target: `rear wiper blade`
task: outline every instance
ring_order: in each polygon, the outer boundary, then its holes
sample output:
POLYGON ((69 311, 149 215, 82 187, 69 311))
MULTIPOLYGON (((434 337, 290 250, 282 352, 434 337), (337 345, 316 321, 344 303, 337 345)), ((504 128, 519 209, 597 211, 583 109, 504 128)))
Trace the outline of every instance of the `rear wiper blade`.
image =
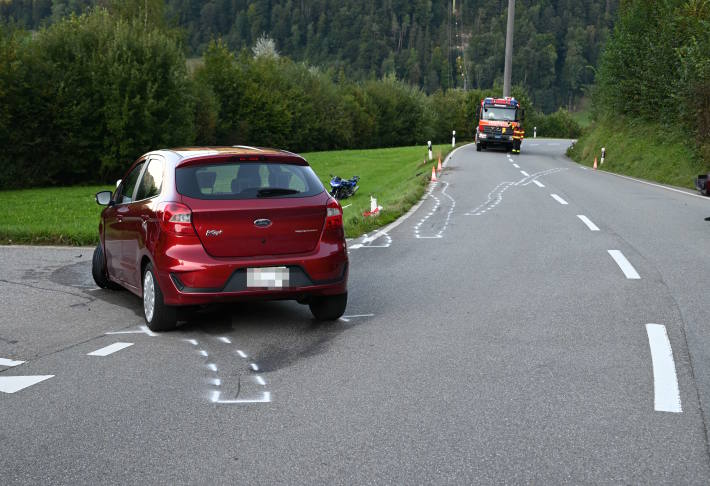
POLYGON ((257 197, 268 197, 282 195, 287 195, 296 194, 300 192, 300 191, 292 189, 286 188, 262 188, 257 191, 257 197))

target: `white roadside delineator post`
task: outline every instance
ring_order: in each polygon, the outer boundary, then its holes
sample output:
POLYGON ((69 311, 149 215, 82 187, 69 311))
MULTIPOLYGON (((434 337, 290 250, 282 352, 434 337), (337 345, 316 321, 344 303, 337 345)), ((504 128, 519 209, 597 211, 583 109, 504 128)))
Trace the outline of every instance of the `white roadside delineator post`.
POLYGON ((605 147, 602 147, 601 152, 601 164, 604 164, 605 157, 606 151, 605 147))
POLYGON ((430 162, 433 158, 432 146, 432 142, 430 141, 428 141, 428 150, 429 160, 430 162))
POLYGON ((534 130, 534 139, 536 138, 536 134, 537 128, 535 125, 534 130))
POLYGON ((452 132, 452 148, 456 147, 455 146, 456 132, 454 129, 452 132))

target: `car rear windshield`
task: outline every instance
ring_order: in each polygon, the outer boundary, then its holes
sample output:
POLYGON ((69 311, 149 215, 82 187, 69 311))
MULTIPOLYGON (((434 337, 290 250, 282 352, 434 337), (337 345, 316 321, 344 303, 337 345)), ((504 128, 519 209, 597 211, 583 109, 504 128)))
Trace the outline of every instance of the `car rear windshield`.
POLYGON ((219 200, 231 199, 284 198, 305 197, 319 194, 325 190, 322 184, 310 167, 273 162, 238 162, 187 166, 176 168, 176 182, 178 193, 191 198, 219 200))

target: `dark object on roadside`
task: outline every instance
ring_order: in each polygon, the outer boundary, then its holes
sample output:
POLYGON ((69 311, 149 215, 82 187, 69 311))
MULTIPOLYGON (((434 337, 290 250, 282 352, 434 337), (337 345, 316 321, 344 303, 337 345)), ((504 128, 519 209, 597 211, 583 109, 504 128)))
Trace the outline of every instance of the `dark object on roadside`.
POLYGON ((710 178, 708 174, 703 175, 699 175, 695 180, 695 184, 696 188, 700 191, 702 195, 710 196, 710 178))
POLYGON ((358 184, 359 180, 359 176, 354 176, 350 179, 342 179, 340 176, 331 176, 330 184, 331 188, 330 194, 336 199, 339 200, 352 196, 359 188, 358 184))

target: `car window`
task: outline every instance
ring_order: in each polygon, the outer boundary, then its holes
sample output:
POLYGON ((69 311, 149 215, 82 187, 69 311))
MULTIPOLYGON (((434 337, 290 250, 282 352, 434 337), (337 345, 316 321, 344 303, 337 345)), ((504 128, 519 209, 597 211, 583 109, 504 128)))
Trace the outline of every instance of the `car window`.
POLYGON ((133 194, 141 171, 144 165, 143 161, 135 167, 126 177, 121 186, 119 197, 117 199, 118 204, 124 204, 129 203, 133 201, 133 194))
POLYGON ((155 158, 150 160, 148 165, 140 181, 138 191, 136 194, 136 200, 141 200, 151 198, 160 194, 163 182, 164 166, 163 160, 159 158, 155 158))
POLYGON ((181 167, 176 170, 176 183, 178 192, 186 196, 199 199, 243 199, 295 197, 313 196, 324 191, 323 185, 309 166, 304 166, 272 162, 257 163, 253 162, 238 163, 207 164, 181 167))

